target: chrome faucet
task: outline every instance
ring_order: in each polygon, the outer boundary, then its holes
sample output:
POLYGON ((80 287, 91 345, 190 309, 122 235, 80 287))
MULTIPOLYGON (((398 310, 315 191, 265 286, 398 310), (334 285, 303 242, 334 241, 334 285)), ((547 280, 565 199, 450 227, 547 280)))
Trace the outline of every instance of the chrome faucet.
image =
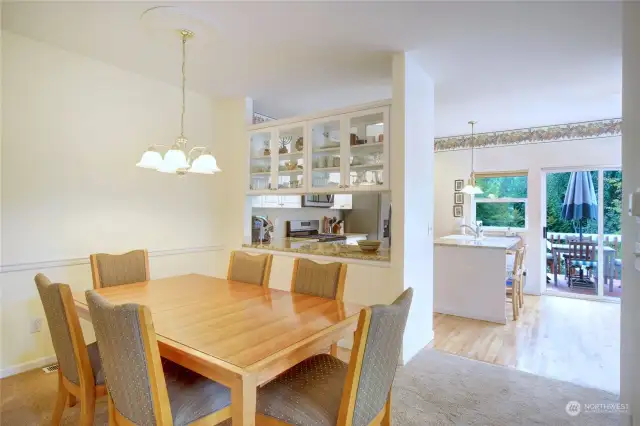
POLYGON ((466 228, 470 230, 473 234, 475 238, 475 239, 479 239, 483 237, 483 230, 482 221, 477 221, 479 222, 476 222, 474 227, 464 224, 460 226, 461 230, 466 228))

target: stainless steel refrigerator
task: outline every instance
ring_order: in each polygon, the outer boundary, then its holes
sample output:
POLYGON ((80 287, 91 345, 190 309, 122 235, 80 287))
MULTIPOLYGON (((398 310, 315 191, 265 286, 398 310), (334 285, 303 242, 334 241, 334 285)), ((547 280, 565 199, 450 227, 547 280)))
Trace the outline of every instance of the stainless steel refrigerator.
POLYGON ((383 193, 354 193, 352 196, 352 209, 343 211, 344 215, 345 233, 366 233, 369 240, 381 240, 383 247, 390 247, 391 243, 391 215, 392 209, 390 193, 387 192, 383 193))

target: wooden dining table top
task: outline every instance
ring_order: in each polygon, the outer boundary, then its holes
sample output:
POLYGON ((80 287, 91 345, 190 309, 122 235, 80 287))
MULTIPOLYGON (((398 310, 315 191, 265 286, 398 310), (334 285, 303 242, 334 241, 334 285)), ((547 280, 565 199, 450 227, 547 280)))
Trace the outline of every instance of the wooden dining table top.
MULTIPOLYGON (((159 342, 184 346, 242 369, 247 368, 319 333, 346 322, 355 323, 362 306, 355 304, 285 291, 196 274, 191 274, 132 284, 97 289, 98 293, 114 304, 134 303, 147 306, 151 311, 154 326, 159 342)), ((80 316, 88 318, 88 308, 84 292, 74 292, 73 297, 80 316)))

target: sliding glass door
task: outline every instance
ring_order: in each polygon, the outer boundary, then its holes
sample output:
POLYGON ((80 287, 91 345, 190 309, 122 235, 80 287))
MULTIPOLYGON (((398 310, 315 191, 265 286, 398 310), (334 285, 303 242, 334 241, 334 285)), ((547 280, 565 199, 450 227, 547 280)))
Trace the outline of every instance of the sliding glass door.
POLYGON ((622 204, 622 195, 621 191, 622 175, 620 169, 599 168, 551 170, 543 173, 543 186, 546 190, 544 201, 546 216, 543 221, 543 246, 546 252, 546 286, 547 292, 575 297, 620 297, 622 286, 620 281, 621 263, 620 249, 621 245, 620 224, 622 204))

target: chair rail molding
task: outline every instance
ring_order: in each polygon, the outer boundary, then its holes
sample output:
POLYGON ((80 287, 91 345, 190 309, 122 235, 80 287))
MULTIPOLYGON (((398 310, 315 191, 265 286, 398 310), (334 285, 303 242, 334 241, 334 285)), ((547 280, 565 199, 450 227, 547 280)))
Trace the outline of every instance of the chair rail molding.
MULTIPOLYGON (((85 257, 61 259, 35 262, 28 262, 4 265, 0 265, 0 274, 5 273, 30 270, 63 267, 86 264, 89 264, 89 254, 85 257)), ((149 250, 149 258, 187 254, 205 252, 220 251, 225 249, 225 245, 213 245, 211 246, 191 247, 175 249, 149 250)))
MULTIPOLYGON (((622 134, 621 130, 622 118, 617 118, 584 122, 553 125, 475 134, 474 148, 481 148, 542 143, 584 139, 590 139, 617 136, 622 134)), ((436 138, 434 148, 435 152, 469 149, 471 145, 471 134, 447 137, 436 138)))

